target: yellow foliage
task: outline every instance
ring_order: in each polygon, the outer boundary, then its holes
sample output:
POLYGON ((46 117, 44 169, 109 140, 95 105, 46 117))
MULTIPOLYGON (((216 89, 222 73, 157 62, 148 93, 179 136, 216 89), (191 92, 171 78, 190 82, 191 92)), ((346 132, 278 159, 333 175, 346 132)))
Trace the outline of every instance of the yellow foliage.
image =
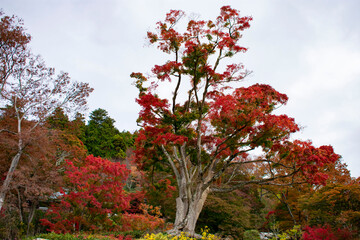
MULTIPOLYGON (((180 232, 182 233, 178 236, 174 236, 168 235, 161 233, 156 234, 152 233, 153 234, 147 234, 144 236, 144 240, 196 240, 196 238, 192 238, 187 234, 183 232, 180 232)), ((209 228, 207 227, 204 228, 206 229, 202 229, 202 233, 201 234, 202 238, 200 239, 205 240, 220 240, 220 238, 214 235, 209 233, 209 228)))

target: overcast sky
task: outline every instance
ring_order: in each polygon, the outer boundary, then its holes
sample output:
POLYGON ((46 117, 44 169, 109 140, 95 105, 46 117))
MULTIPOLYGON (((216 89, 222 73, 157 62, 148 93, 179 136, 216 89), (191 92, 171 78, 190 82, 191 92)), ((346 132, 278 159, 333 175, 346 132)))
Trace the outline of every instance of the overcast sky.
POLYGON ((102 107, 107 110, 119 129, 132 131, 136 129, 136 120, 139 108, 134 101, 138 90, 132 85, 131 72, 149 73, 153 65, 164 63, 167 56, 162 54, 155 47, 148 47, 145 40, 146 32, 153 29, 157 21, 164 19, 165 14, 171 9, 182 9, 189 15, 197 15, 206 20, 216 18, 222 5, 229 5, 240 10, 243 15, 251 15, 254 19, 249 30, 244 32, 243 45, 249 48, 248 52, 235 61, 240 61, 253 73, 244 84, 263 83, 269 84, 279 91, 288 95, 290 102, 280 110, 296 120, 304 129, 296 137, 304 140, 311 139, 315 146, 331 144, 337 153, 342 155, 354 177, 360 177, 360 25, 360 0, 196 0, 30 0, 0 0, 1 6, 6 15, 17 15, 23 19, 28 33, 32 35, 31 47, 34 53, 42 55, 47 65, 69 73, 74 80, 89 82, 95 90, 89 99, 89 111, 102 107))

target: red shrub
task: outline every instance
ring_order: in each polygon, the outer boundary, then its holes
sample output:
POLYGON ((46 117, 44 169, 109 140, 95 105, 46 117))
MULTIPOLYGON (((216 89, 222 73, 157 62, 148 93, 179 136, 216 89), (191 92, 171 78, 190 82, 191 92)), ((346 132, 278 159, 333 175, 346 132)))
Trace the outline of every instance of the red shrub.
POLYGON ((332 230, 330 226, 326 225, 327 226, 313 227, 305 227, 303 235, 303 239, 306 240, 349 240, 353 239, 354 233, 346 229, 342 229, 332 230))
POLYGON ((67 161, 65 176, 67 184, 66 189, 61 190, 60 203, 53 205, 47 213, 48 219, 42 219, 42 224, 49 227, 48 231, 53 231, 57 233, 63 233, 84 230, 98 230, 96 229, 111 230, 116 226, 121 214, 130 206, 130 197, 124 192, 123 187, 129 173, 129 171, 126 166, 118 163, 111 162, 105 159, 93 157, 92 155, 87 157, 84 162, 75 161, 67 161))

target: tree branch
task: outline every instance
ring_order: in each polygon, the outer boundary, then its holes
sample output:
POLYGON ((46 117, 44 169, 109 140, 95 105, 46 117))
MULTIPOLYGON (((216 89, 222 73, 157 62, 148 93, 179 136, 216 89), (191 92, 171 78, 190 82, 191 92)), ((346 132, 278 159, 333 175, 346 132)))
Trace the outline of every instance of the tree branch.
POLYGON ((234 190, 242 187, 246 185, 254 184, 259 185, 266 185, 285 186, 291 186, 295 184, 301 184, 306 183, 305 181, 301 182, 280 183, 278 183, 273 182, 274 180, 287 178, 292 176, 296 174, 300 169, 297 170, 289 174, 283 175, 279 175, 275 177, 268 178, 255 180, 243 181, 242 181, 239 183, 238 184, 227 187, 220 188, 214 187, 211 188, 211 191, 216 192, 230 192, 234 190))
POLYGON ((171 166, 173 170, 177 180, 178 186, 180 187, 179 185, 181 182, 180 174, 179 174, 178 170, 175 165, 170 155, 165 148, 164 145, 161 145, 162 149, 164 153, 167 157, 167 159, 171 166))

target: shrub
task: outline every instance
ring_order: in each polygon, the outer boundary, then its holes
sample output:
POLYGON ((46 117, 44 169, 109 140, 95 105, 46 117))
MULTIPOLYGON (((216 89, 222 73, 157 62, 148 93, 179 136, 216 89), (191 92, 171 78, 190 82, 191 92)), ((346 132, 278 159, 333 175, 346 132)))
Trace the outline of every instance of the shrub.
POLYGON ((305 227, 303 235, 303 239, 306 240, 324 240, 322 239, 331 240, 349 240, 354 239, 354 232, 352 232, 346 229, 339 229, 335 230, 330 228, 329 224, 324 226, 314 227, 305 227))
POLYGON ((114 163, 108 160, 94 157, 91 155, 86 158, 85 162, 75 161, 67 161, 65 176, 67 183, 67 188, 61 192, 60 203, 51 207, 47 213, 48 219, 42 219, 42 224, 49 227, 48 230, 58 233, 67 233, 84 230, 90 231, 103 230, 112 230, 116 227, 120 220, 120 214, 130 206, 130 199, 123 190, 123 187, 129 172, 124 164, 114 163))
POLYGON ((141 214, 129 214, 127 213, 122 215, 122 221, 123 223, 121 229, 123 231, 151 231, 160 228, 164 227, 165 223, 163 219, 159 218, 161 217, 160 209, 157 207, 150 206, 145 204, 140 204, 140 209, 141 209, 143 213, 141 214))
POLYGON ((258 231, 256 230, 248 230, 244 232, 243 239, 246 240, 260 240, 260 235, 258 231))
POLYGON ((41 234, 37 235, 33 237, 29 237, 23 240, 31 240, 39 238, 41 239, 62 240, 111 240, 130 240, 133 239, 129 236, 124 237, 123 235, 116 236, 116 237, 112 235, 105 236, 97 234, 77 234, 73 235, 68 233, 64 234, 59 234, 52 232, 53 233, 41 234))
POLYGON ((300 225, 296 225, 291 229, 287 230, 280 234, 279 235, 275 235, 271 240, 285 240, 289 239, 296 240, 300 239, 300 238, 302 235, 301 227, 300 225))
MULTIPOLYGON (((196 238, 193 238, 187 235, 186 233, 182 232, 181 233, 179 236, 175 236, 169 235, 163 233, 153 234, 155 233, 150 234, 146 234, 142 240, 196 240, 196 238)), ((218 240, 221 239, 213 234, 209 233, 209 229, 208 227, 204 227, 206 228, 202 229, 201 239, 204 240, 218 240)))

